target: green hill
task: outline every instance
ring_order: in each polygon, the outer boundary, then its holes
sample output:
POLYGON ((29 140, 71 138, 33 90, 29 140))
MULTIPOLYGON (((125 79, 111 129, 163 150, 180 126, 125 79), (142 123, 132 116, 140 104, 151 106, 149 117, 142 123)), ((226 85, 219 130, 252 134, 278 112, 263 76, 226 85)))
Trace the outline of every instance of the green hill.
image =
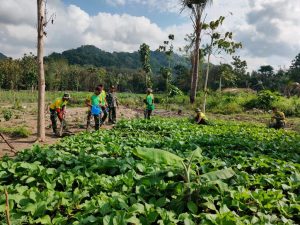
POLYGON ((6 56, 0 52, 0 60, 3 59, 7 58, 7 56, 6 56))
MULTIPOLYGON (((141 68, 140 56, 138 52, 129 53, 127 52, 114 52, 112 53, 106 52, 92 45, 86 45, 80 47, 76 49, 67 50, 61 53, 53 53, 46 58, 46 60, 57 59, 63 59, 67 60, 70 64, 87 65, 93 65, 98 67, 113 68, 113 67, 118 68, 138 69, 141 68)), ((168 65, 168 61, 164 53, 156 51, 151 51, 151 65, 153 72, 159 71, 160 67, 168 65)), ((173 59, 172 66, 179 64, 187 65, 185 58, 175 54, 173 59)))

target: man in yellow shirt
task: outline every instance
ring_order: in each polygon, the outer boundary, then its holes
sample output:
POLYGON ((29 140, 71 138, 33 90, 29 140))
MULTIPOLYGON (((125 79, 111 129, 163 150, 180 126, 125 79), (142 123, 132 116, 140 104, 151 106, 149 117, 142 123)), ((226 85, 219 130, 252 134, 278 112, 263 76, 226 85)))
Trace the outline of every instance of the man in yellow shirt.
POLYGON ((273 116, 271 118, 271 122, 269 126, 270 128, 279 129, 284 128, 286 123, 285 116, 285 114, 277 109, 277 107, 273 107, 272 109, 273 113, 273 116))
POLYGON ((100 91, 100 96, 99 94, 100 101, 100 105, 102 112, 103 115, 101 119, 100 125, 102 125, 105 121, 108 115, 107 108, 108 105, 106 99, 106 93, 104 89, 104 85, 103 84, 99 84, 101 85, 98 85, 98 87, 100 91))
POLYGON ((194 119, 197 124, 201 124, 206 125, 208 124, 208 121, 206 115, 203 113, 202 112, 198 107, 195 111, 196 113, 196 115, 194 119))
POLYGON ((70 98, 70 95, 67 93, 66 92, 63 96, 55 99, 50 106, 50 117, 52 125, 52 127, 54 134, 57 134, 57 117, 59 118, 60 122, 62 122, 64 114, 65 114, 65 109, 68 102, 70 98))

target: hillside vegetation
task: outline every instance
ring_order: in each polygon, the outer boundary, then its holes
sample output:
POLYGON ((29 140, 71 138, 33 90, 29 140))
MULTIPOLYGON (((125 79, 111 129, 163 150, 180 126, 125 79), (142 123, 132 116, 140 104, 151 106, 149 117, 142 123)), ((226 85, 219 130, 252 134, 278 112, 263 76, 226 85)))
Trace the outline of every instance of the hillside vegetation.
MULTIPOLYGON (((72 65, 76 64, 79 65, 92 65, 98 67, 111 68, 111 67, 131 69, 140 69, 142 66, 140 61, 140 57, 139 52, 135 52, 131 53, 127 52, 116 52, 110 53, 102 50, 92 45, 86 45, 78 48, 65 51, 61 53, 53 53, 49 55, 46 59, 51 60, 63 59, 68 61, 72 65)), ((155 51, 151 51, 151 67, 154 72, 159 72, 161 66, 168 66, 168 60, 165 54, 161 52, 155 51)), ((185 58, 175 54, 174 57, 174 61, 177 64, 188 65, 185 58)))

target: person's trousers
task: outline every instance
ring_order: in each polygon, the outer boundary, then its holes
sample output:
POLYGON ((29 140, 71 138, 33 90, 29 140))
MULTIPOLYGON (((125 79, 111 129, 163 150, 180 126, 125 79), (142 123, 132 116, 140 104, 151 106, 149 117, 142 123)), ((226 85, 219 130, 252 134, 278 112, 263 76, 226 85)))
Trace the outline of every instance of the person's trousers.
POLYGON ((208 125, 208 122, 206 120, 202 119, 201 120, 198 124, 204 125, 208 125))
POLYGON ((105 121, 108 115, 106 108, 107 107, 101 106, 102 111, 103 115, 101 119, 101 123, 102 125, 105 121))
MULTIPOLYGON (((99 130, 100 126, 100 114, 98 115, 93 115, 95 123, 95 130, 99 130)), ((92 114, 91 115, 91 111, 88 111, 87 120, 87 128, 90 126, 92 114)))
POLYGON ((110 107, 109 110, 109 114, 108 112, 109 116, 109 122, 116 122, 116 107, 110 107))
MULTIPOLYGON (((58 116, 56 110, 50 109, 50 118, 51 122, 52 126, 51 124, 54 133, 58 132, 57 131, 57 118, 58 116)), ((61 119, 59 119, 60 121, 61 123, 61 119)))
POLYGON ((268 127, 276 129, 281 129, 285 128, 285 122, 281 121, 277 121, 274 123, 270 124, 270 126, 268 127))
POLYGON ((146 109, 145 108, 144 115, 145 120, 146 119, 150 119, 151 118, 152 110, 146 109))

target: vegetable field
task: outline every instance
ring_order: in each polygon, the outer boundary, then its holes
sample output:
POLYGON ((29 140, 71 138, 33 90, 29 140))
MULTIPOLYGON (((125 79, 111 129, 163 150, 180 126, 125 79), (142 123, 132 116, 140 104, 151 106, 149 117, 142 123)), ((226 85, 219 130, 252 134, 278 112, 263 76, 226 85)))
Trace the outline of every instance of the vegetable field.
POLYGON ((7 189, 9 196, 10 219, 13 224, 103 224, 108 225, 137 224, 183 224, 187 225, 198 224, 299 224, 300 218, 300 135, 292 132, 278 131, 243 123, 230 123, 218 122, 210 126, 199 126, 191 124, 184 119, 156 119, 150 122, 142 120, 120 121, 115 129, 89 134, 85 133, 64 139, 60 144, 42 148, 38 146, 20 153, 15 159, 5 158, 0 161, 0 224, 6 224, 5 213, 5 200, 4 189, 7 189))

